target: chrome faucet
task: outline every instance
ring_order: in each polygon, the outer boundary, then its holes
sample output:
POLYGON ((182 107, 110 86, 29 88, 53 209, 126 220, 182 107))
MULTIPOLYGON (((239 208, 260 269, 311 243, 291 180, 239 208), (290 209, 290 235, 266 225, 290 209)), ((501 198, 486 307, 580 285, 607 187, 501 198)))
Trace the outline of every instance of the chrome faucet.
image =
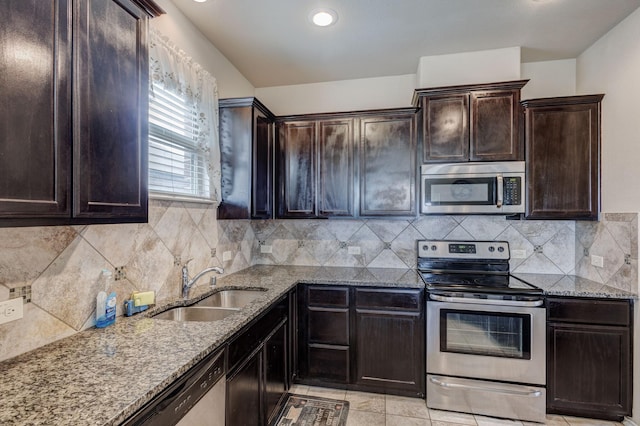
POLYGON ((182 295, 183 299, 188 299, 189 291, 191 287, 195 284, 198 279, 206 273, 213 271, 223 275, 224 271, 222 267, 210 267, 203 270, 197 274, 190 280, 189 279, 187 264, 182 267, 182 295))

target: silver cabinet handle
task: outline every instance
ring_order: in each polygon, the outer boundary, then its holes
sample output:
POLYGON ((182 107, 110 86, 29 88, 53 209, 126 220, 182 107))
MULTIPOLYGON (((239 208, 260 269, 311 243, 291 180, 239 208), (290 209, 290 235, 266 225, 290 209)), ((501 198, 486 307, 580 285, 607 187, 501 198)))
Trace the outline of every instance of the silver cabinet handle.
POLYGON ((479 386, 467 385, 456 383, 450 383, 445 381, 439 380, 431 376, 429 379, 432 383, 444 388, 461 389, 468 389, 472 390, 492 392, 497 393, 507 394, 530 397, 541 397, 541 392, 537 390, 525 391, 520 391, 509 389, 504 389, 496 388, 485 386, 479 386))
POLYGON ((476 299, 457 297, 442 296, 434 294, 429 294, 429 299, 441 302, 460 303, 470 304, 493 305, 525 307, 538 307, 544 305, 544 300, 525 301, 482 299, 476 299))
POLYGON ((497 202, 496 206, 497 208, 501 208, 503 204, 503 190, 504 192, 503 178, 502 174, 498 174, 497 177, 497 202))

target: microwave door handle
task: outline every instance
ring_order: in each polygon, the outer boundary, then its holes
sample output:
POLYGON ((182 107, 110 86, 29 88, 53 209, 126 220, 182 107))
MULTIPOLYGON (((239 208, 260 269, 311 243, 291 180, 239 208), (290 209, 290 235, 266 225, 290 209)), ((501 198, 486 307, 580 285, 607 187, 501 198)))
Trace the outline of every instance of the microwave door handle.
POLYGON ((497 177, 497 201, 496 206, 497 208, 501 208, 503 204, 503 178, 502 174, 498 174, 497 177))

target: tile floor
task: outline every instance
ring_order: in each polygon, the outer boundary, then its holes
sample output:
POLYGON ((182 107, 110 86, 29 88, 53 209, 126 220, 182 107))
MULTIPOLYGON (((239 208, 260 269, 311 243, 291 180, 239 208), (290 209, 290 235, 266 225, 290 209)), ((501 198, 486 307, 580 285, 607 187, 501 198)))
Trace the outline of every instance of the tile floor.
MULTIPOLYGON (((337 389, 294 385, 289 392, 304 395, 311 395, 349 401, 350 405, 347 421, 347 426, 488 426, 542 426, 538 423, 532 423, 499 419, 482 416, 428 409, 424 401, 420 399, 387 395, 341 390, 337 389)), ((622 423, 564 416, 548 415, 546 425, 551 426, 622 426, 622 423)))

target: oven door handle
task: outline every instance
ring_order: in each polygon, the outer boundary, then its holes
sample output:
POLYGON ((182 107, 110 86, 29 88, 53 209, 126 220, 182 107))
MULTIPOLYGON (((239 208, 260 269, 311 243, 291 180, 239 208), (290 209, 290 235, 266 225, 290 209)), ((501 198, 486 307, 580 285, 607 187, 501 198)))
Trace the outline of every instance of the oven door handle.
POLYGON ((449 388, 468 389, 480 391, 484 391, 498 393, 515 395, 529 397, 541 397, 541 391, 537 390, 527 391, 520 391, 509 389, 502 389, 494 388, 487 386, 477 386, 467 385, 455 383, 450 383, 445 381, 439 380, 433 377, 430 377, 429 380, 434 384, 444 388, 449 388))
POLYGON ((470 304, 493 305, 521 307, 541 307, 544 303, 543 299, 531 301, 523 301, 484 299, 473 299, 443 296, 430 293, 429 298, 436 301, 440 302, 461 303, 470 304))

